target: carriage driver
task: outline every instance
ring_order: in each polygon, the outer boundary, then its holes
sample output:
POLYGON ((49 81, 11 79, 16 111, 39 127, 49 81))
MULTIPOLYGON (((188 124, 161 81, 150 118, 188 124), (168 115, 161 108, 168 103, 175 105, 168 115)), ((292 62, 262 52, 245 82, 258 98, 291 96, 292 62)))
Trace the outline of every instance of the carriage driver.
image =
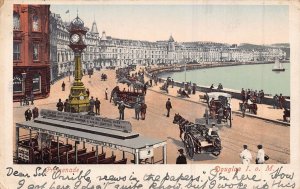
POLYGON ((209 128, 208 132, 208 136, 212 136, 217 134, 218 129, 215 125, 215 123, 212 123, 212 127, 210 128, 209 128))

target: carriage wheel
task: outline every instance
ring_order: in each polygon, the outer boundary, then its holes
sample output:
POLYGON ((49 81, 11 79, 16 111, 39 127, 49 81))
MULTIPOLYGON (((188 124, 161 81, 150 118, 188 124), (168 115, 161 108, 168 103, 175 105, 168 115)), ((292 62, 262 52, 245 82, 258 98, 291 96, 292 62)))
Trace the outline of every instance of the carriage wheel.
POLYGON ((185 143, 186 153, 191 159, 193 159, 194 153, 194 144, 191 137, 189 135, 185 135, 185 141, 184 139, 185 143))

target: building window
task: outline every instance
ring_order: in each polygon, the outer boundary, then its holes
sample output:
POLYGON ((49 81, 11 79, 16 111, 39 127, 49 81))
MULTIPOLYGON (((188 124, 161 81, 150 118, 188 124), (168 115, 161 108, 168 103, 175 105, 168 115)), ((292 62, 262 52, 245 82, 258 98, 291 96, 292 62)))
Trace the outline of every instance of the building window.
POLYGON ((39 18, 36 14, 35 16, 34 14, 32 22, 32 27, 33 31, 39 31, 39 26, 40 28, 39 23, 39 18))
POLYGON ((20 30, 20 15, 18 13, 14 12, 13 15, 13 30, 20 30))
POLYGON ((22 76, 20 75, 15 75, 13 79, 13 93, 22 93, 23 91, 23 85, 22 76))
POLYGON ((33 60, 35 61, 39 60, 39 44, 35 43, 33 45, 33 60))
POLYGON ((17 42, 14 42, 13 45, 13 60, 20 60, 20 51, 21 43, 17 42))
POLYGON ((32 84, 32 88, 33 92, 40 92, 41 88, 41 78, 40 74, 35 74, 33 75, 32 84))

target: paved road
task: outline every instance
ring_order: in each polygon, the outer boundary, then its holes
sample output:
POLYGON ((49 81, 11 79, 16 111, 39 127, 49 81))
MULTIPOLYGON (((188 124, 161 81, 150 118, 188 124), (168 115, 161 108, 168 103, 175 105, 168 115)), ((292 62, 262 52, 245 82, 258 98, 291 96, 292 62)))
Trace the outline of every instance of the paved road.
MULTIPOLYGON (((254 163, 257 150, 256 145, 262 144, 266 152, 270 157, 269 163, 290 163, 290 128, 285 126, 279 125, 250 117, 242 118, 238 115, 233 114, 233 128, 222 127, 219 131, 223 148, 221 154, 217 158, 207 154, 196 155, 193 161, 188 158, 188 163, 199 164, 212 164, 216 163, 233 164, 240 164, 239 154, 242 149, 243 144, 247 144, 249 149, 252 153, 253 158, 252 163, 254 163)), ((159 92, 147 90, 146 103, 148 107, 146 116, 146 120, 142 120, 138 121, 134 119, 134 110, 130 109, 125 109, 125 120, 131 121, 134 131, 142 135, 162 139, 167 141, 167 163, 174 164, 177 156, 177 149, 184 146, 179 136, 179 131, 178 126, 172 123, 173 119, 175 113, 179 113, 184 117, 191 121, 195 121, 195 118, 201 117, 204 113, 205 105, 179 99, 174 97, 169 97, 159 92), (173 106, 171 113, 171 117, 167 118, 166 116, 165 101, 170 98, 173 106)), ((116 84, 114 71, 106 70, 105 71, 97 72, 89 80, 88 76, 84 76, 83 81, 85 85, 91 92, 91 96, 98 97, 101 102, 101 108, 100 112, 102 116, 113 118, 118 118, 118 108, 108 101, 104 100, 104 92, 105 88, 112 89, 116 84), (104 72, 108 74, 108 81, 100 81, 100 75, 104 72)), ((56 103, 59 97, 63 100, 68 97, 71 82, 64 78, 66 85, 66 91, 62 92, 61 87, 62 80, 54 84, 51 88, 51 93, 49 98, 35 101, 35 105, 39 108, 55 109, 56 103)), ((14 103, 14 123, 19 122, 24 120, 24 112, 27 107, 19 107, 19 103, 14 103)), ((162 158, 161 150, 155 150, 155 161, 162 158)), ((117 155, 117 159, 121 159, 121 153, 115 152, 117 155)), ((133 155, 127 155, 128 159, 133 159, 133 155)), ((119 83, 120 88, 128 87, 119 83)), ((27 133, 21 130, 21 134, 27 134, 27 133)), ((110 151, 108 148, 104 150, 110 151)))

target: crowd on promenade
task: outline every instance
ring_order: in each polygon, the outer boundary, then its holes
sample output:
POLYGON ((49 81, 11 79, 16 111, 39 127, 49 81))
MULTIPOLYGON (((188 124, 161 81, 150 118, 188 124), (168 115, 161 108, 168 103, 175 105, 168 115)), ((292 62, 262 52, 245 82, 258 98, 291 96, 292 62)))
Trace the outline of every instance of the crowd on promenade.
MULTIPOLYGON (((133 108, 133 112, 136 120, 145 120, 146 116, 147 104, 139 100, 137 100, 133 108)), ((100 115, 100 107, 101 103, 97 96, 95 99, 92 95, 89 99, 89 110, 91 113, 95 113, 95 115, 100 115)), ((190 82, 186 82, 188 83, 183 83, 183 87, 179 89, 180 94, 184 94, 188 97, 193 94, 196 94, 196 85, 194 85, 190 82)), ((245 99, 243 102, 247 99, 254 98, 256 103, 262 103, 264 95, 262 97, 259 102, 260 94, 264 92, 262 90, 258 92, 251 90, 249 94, 250 98, 248 96, 249 89, 243 91, 248 95, 244 95, 245 99)), ((56 105, 58 111, 70 112, 70 105, 68 99, 63 102, 60 98, 56 105)), ((124 121, 124 116, 127 106, 124 101, 120 101, 117 107, 119 111, 119 119, 124 121)), ((179 154, 176 163, 186 163, 186 159, 184 155, 184 149, 178 149, 179 154)), ((167 117, 169 117, 172 106, 170 99, 168 99, 165 105, 166 107, 167 117)), ((248 149, 244 147, 244 149, 240 156, 242 160, 242 163, 244 163, 244 157, 242 155, 245 150, 249 151, 248 156, 245 156, 248 160, 250 159, 249 163, 251 163, 252 155, 248 149), (250 157, 249 154, 250 153, 250 157)), ((159 80, 157 76, 153 74, 149 81, 149 86, 153 86, 153 80, 156 86, 158 81, 159 80)), ((262 159, 263 156, 257 154, 257 157, 255 160, 257 164, 266 163, 262 159), (259 162, 257 159, 260 159, 259 162)), ((174 87, 174 80, 170 78, 166 82, 167 88, 174 87)), ((32 115, 35 118, 32 114, 30 117, 30 111, 33 115, 33 109, 32 109, 26 113, 28 115, 28 120, 31 120, 32 115)), ((105 96, 105 100, 108 100, 108 91, 107 87, 104 94, 105 96)), ((217 89, 223 90, 222 84, 220 83, 217 89)), ((133 77, 137 76, 141 73, 136 73, 130 75, 133 77)), ((90 96, 90 91, 87 89, 86 93, 90 96)), ((261 155, 262 148, 262 144, 261 149, 257 148, 261 155)), ((62 90, 65 91, 65 86, 62 86, 62 90)), ((279 99, 278 101, 278 108, 280 108, 279 99)))

